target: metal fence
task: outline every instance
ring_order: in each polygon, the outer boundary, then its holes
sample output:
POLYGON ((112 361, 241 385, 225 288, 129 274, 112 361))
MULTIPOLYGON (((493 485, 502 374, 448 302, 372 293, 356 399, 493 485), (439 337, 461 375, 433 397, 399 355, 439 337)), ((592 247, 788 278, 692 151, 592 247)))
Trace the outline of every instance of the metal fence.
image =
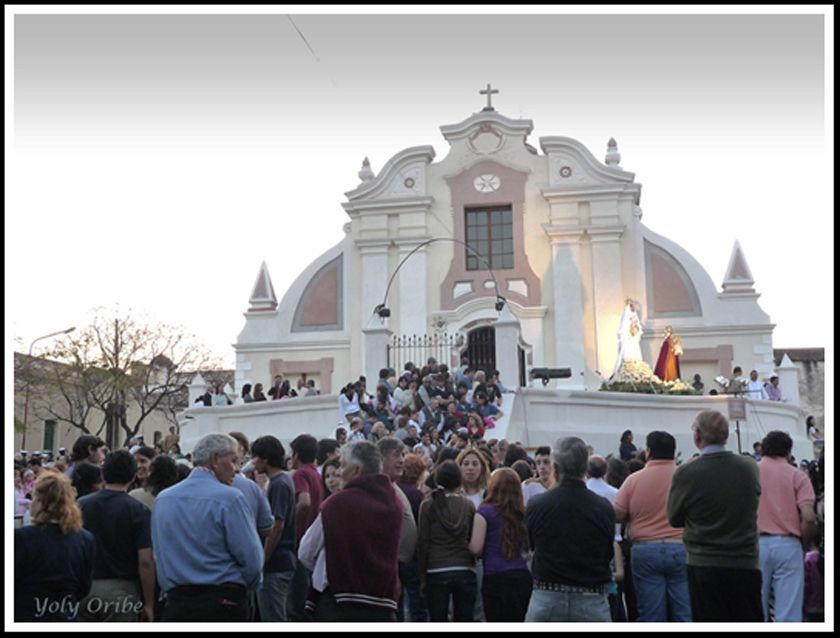
POLYGON ((458 362, 461 349, 465 346, 463 336, 445 333, 440 333, 420 335, 394 335, 387 348, 388 365, 399 373, 403 370, 406 363, 411 362, 421 369, 430 357, 434 357, 438 362, 452 367, 453 361, 458 362))

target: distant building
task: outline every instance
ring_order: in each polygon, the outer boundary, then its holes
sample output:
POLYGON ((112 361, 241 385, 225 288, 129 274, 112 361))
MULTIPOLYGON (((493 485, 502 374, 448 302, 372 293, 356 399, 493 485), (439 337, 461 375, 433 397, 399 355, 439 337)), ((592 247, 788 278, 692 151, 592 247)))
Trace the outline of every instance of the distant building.
MULTIPOLYGON (((825 405, 824 390, 825 382, 824 378, 825 356, 824 348, 793 348, 789 349, 774 349, 773 354, 776 367, 780 366, 786 354, 798 371, 798 386, 799 404, 807 415, 815 415, 818 427, 825 433, 825 405)), ((793 389, 784 387, 779 379, 783 397, 789 395, 793 389)))
MULTIPOLYGON (((68 401, 57 386, 38 382, 50 378, 50 373, 59 367, 68 368, 64 364, 41 357, 30 357, 26 354, 14 353, 15 382, 14 387, 14 414, 15 418, 14 447, 15 451, 22 449, 24 436, 22 428, 25 410, 27 382, 31 379, 25 441, 26 448, 29 452, 50 450, 57 454, 58 450, 63 447, 70 451, 75 440, 84 433, 81 429, 61 419, 71 416, 68 401)), ((162 409, 154 411, 145 418, 137 434, 142 434, 146 443, 151 446, 167 434, 170 426, 179 424, 175 416, 189 406, 190 385, 197 377, 203 380, 202 388, 221 383, 230 387, 233 380, 233 370, 213 370, 180 374, 177 382, 183 386, 162 409)), ((120 447, 126 442, 123 428, 107 426, 105 412, 95 407, 90 410, 85 420, 86 426, 91 433, 101 437, 111 449, 120 447)), ((129 399, 126 406, 126 419, 130 426, 139 415, 139 406, 129 399)), ((73 390, 66 392, 72 398, 73 390)))

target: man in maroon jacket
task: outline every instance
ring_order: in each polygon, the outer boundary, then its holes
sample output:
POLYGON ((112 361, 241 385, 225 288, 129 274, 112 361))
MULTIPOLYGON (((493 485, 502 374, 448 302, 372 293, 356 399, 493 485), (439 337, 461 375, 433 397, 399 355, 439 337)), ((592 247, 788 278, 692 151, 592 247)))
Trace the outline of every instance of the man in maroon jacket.
POLYGON ((395 493, 389 477, 381 473, 381 456, 375 445, 365 440, 348 444, 342 451, 339 472, 344 488, 324 501, 319 515, 302 539, 298 554, 300 561, 312 570, 320 552, 324 552, 326 563, 325 577, 316 570, 313 575, 313 588, 320 592, 314 618, 319 622, 395 622, 400 592, 397 563, 402 515, 402 505, 395 493))

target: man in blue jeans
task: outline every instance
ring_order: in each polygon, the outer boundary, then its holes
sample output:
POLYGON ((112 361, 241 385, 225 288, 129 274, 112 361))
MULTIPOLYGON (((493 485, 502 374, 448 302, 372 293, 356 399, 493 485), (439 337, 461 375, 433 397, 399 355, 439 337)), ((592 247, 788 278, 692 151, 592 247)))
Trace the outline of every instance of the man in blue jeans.
POLYGON ((805 578, 803 545, 807 547, 815 532, 815 493, 809 476, 788 463, 792 449, 792 439, 785 431, 770 431, 762 441, 763 458, 758 464, 761 483, 761 492, 758 515, 759 543, 759 557, 762 576, 762 603, 765 620, 770 621, 769 599, 772 588, 775 597, 774 622, 802 622, 805 578))
POLYGON ((529 499, 525 519, 531 546, 534 550, 533 567, 534 584, 525 622, 611 622, 611 617, 604 585, 611 581, 610 561, 613 557, 615 514, 609 501, 587 489, 584 479, 588 468, 588 451, 584 441, 576 437, 569 437, 556 442, 552 455, 555 471, 563 478, 556 487, 529 499))
POLYGON ((686 553, 682 541, 682 530, 671 527, 667 519, 666 508, 671 479, 676 469, 674 457, 676 442, 672 435, 662 430, 648 433, 646 455, 649 460, 644 468, 628 476, 617 493, 613 502, 617 522, 628 522, 628 533, 632 543, 631 561, 633 582, 636 594, 639 622, 691 622, 691 611, 687 580, 686 553))
POLYGON ((267 495, 274 523, 265 540, 265 558, 263 582, 258 594, 258 602, 261 622, 284 622, 288 621, 287 604, 292 580, 297 563, 295 551, 295 490, 291 477, 283 469, 285 465, 285 451, 281 442, 270 434, 259 438, 252 444, 251 451, 255 469, 270 476, 267 495))

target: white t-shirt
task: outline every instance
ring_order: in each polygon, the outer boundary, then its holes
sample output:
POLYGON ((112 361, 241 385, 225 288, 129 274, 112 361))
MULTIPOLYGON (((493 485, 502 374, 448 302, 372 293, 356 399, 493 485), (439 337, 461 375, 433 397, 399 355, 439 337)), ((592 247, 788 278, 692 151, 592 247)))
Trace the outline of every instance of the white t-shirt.
POLYGON ((529 481, 522 481, 522 488, 525 505, 527 505, 529 499, 548 490, 538 481, 527 482, 529 481))
MULTIPOLYGON (((587 488, 606 499, 612 504, 617 493, 618 489, 610 485, 602 478, 589 478, 586 482, 587 488)), ((617 522, 615 530, 615 542, 621 542, 621 524, 617 522)))

